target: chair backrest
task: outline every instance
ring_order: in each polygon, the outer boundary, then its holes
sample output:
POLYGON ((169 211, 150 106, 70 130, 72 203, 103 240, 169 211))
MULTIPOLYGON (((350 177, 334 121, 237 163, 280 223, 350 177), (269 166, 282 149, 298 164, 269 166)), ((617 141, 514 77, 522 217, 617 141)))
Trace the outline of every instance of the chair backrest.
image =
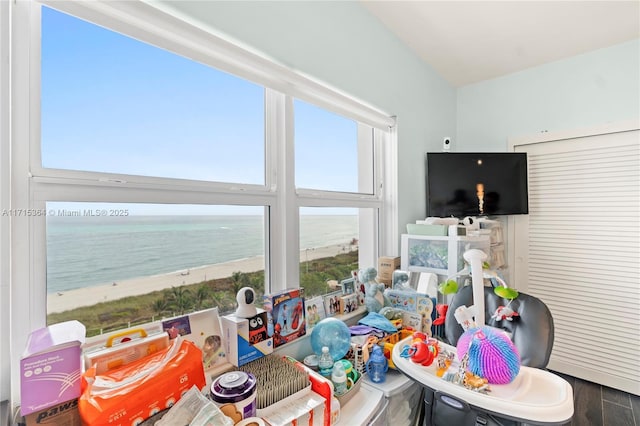
MULTIPOLYGON (((539 299, 527 294, 521 293, 508 306, 520 315, 511 321, 505 320, 497 321, 491 318, 499 306, 505 306, 509 303, 509 299, 504 299, 495 294, 492 287, 484 287, 486 325, 502 329, 511 333, 512 340, 521 356, 521 365, 538 368, 545 368, 548 363, 554 340, 554 326, 552 316, 547 306, 539 299)), ((454 314, 456 309, 461 306, 471 306, 473 302, 472 285, 461 288, 450 303, 445 321, 445 337, 451 345, 456 346, 458 340, 464 331, 455 318, 454 314)))

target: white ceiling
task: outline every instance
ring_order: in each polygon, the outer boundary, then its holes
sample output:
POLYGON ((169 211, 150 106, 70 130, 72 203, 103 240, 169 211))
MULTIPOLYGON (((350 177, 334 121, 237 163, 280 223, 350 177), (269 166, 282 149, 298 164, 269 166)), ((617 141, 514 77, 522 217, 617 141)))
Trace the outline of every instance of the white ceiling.
POLYGON ((501 76, 535 66, 628 41, 640 37, 640 1, 554 1, 550 0, 532 1, 511 0, 507 1, 377 1, 361 0, 363 5, 399 38, 455 87, 461 86, 501 76))

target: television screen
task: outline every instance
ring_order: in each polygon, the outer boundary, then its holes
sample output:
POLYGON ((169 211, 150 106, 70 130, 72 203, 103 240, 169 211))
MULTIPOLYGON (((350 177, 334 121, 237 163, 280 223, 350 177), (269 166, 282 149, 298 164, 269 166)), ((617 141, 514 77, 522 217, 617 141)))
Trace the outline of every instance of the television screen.
POLYGON ((456 217, 527 214, 528 210, 527 161, 526 153, 449 153, 426 153, 426 164, 427 217, 456 217))

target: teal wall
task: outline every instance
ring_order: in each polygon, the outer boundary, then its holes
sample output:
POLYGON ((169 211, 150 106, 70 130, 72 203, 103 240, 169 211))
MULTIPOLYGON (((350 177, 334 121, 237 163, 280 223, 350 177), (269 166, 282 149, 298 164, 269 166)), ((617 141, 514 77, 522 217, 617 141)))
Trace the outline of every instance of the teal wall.
POLYGON ((509 138, 530 135, 543 131, 572 130, 640 117, 640 40, 635 40, 456 89, 452 87, 429 66, 423 62, 356 1, 211 1, 163 1, 180 12, 199 20, 217 31, 286 65, 327 83, 398 118, 399 157, 399 230, 404 233, 406 224, 424 216, 424 152, 441 151, 443 136, 453 137, 453 151, 507 151, 509 138))
POLYGON ((532 135, 544 131, 574 130, 592 127, 607 123, 640 118, 640 39, 631 41, 547 64, 502 77, 459 88, 457 96, 457 151, 487 150, 492 151, 506 151, 509 138, 532 135))
POLYGON ((397 39, 373 16, 357 2, 294 1, 183 1, 163 3, 206 24, 217 31, 272 58, 282 64, 320 80, 387 113, 398 117, 399 205, 398 225, 401 233, 405 231, 405 224, 425 216, 424 173, 424 153, 430 150, 441 150, 443 136, 455 137, 456 90, 397 39))

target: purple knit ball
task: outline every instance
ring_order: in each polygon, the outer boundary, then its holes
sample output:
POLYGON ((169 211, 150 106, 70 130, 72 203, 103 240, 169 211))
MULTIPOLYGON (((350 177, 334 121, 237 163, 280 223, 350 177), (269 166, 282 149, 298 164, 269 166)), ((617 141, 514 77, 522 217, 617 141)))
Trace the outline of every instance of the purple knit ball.
POLYGON ((480 328, 472 328, 466 331, 459 339, 457 345, 457 354, 460 361, 468 351, 468 361, 467 370, 476 375, 486 379, 490 384, 506 384, 512 382, 519 372, 521 363, 518 350, 506 334, 500 330, 485 326, 480 328))

